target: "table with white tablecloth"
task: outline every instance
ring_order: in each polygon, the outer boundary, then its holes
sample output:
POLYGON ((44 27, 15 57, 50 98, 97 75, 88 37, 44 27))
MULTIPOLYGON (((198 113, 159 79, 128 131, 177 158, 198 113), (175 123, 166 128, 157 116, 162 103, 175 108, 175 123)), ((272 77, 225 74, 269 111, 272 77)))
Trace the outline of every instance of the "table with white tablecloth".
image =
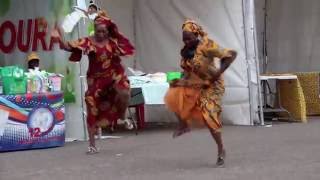
POLYGON ((164 105, 164 97, 166 93, 169 88, 169 83, 167 82, 159 81, 155 81, 147 77, 141 76, 130 76, 129 78, 131 86, 131 89, 135 89, 140 88, 142 94, 145 107, 145 110, 146 122, 170 122, 174 119, 175 119, 173 114, 168 111, 164 105))
POLYGON ((169 83, 167 82, 162 82, 152 81, 152 79, 146 77, 140 76, 130 76, 129 78, 130 80, 131 88, 141 88, 143 94, 144 102, 147 105, 159 105, 164 104, 164 97, 169 87, 169 83))

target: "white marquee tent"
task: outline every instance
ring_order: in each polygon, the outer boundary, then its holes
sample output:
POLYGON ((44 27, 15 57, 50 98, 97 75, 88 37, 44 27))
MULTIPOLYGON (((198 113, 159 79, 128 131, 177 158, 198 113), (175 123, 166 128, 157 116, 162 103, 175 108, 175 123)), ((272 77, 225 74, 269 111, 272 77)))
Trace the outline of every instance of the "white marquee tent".
MULTIPOLYGON (((186 18, 191 18, 199 22, 208 33, 211 38, 218 42, 221 46, 236 49, 239 54, 237 60, 226 73, 225 77, 227 90, 224 99, 224 107, 223 120, 225 124, 251 125, 258 121, 258 108, 257 69, 258 65, 255 59, 256 54, 255 50, 254 17, 254 5, 252 0, 203 0, 199 1, 187 0, 128 0, 110 1, 98 1, 103 8, 107 10, 110 15, 119 25, 121 30, 133 40, 137 49, 137 53, 133 61, 126 62, 129 66, 133 66, 140 70, 150 73, 180 70, 179 65, 179 51, 181 47, 181 25, 186 18)), ((154 121, 172 120, 175 117, 167 115, 169 113, 162 113, 166 109, 159 107, 149 107, 147 113, 147 119, 154 121)))
MULTIPOLYGON (((297 0, 255 0, 256 8, 257 30, 258 38, 261 46, 263 41, 264 23, 264 16, 266 13, 266 47, 268 59, 267 71, 276 72, 297 72, 318 71, 320 68, 320 64, 318 59, 320 55, 318 48, 320 45, 319 37, 320 27, 319 21, 320 5, 320 1, 314 0, 307 0, 303 1, 297 0)), ((262 45, 259 49, 262 53, 262 45)))
MULTIPOLYGON (((137 50, 136 56, 128 59, 124 59, 125 65, 150 73, 180 70, 179 65, 179 50, 181 46, 181 26, 185 18, 191 18, 199 22, 208 33, 210 37, 216 41, 222 46, 235 49, 238 53, 238 58, 225 74, 226 84, 226 93, 223 101, 224 107, 223 122, 227 124, 250 125, 264 122, 259 120, 259 116, 260 90, 258 76, 266 54, 263 50, 263 45, 265 41, 268 54, 268 71, 277 72, 312 71, 319 69, 320 65, 317 60, 320 54, 317 50, 318 44, 319 25, 318 20, 320 2, 313 0, 299 1, 301 0, 203 0, 199 1, 187 0, 98 0, 98 4, 117 22, 121 31, 133 41, 137 50), (265 14, 268 15, 265 22, 265 14), (266 28, 266 36, 263 35, 266 28), (265 12, 265 1, 267 5, 265 12)), ((73 138, 84 139, 82 108, 81 95, 82 83, 80 76, 85 74, 87 64, 84 60, 76 69, 77 77, 76 81, 77 91, 77 104, 67 105, 67 136, 73 138)), ((26 3, 21 6, 21 0, 11 0, 16 6, 16 12, 29 12, 31 17, 41 16, 46 10, 40 11, 44 4, 51 0, 31 0, 35 3, 26 3)), ((147 107, 147 121, 173 121, 174 117, 162 107, 155 106, 147 107)), ((5 55, 5 63, 0 62, 1 66, 8 64, 8 59, 20 59, 25 57, 25 53, 17 52, 11 55, 5 55)), ((78 29, 80 36, 84 35, 86 23, 82 22, 78 29)), ((60 55, 66 59, 68 54, 60 55)), ((0 17, 1 21, 7 17, 0 17)))
MULTIPOLYGON (((119 29, 133 41, 137 50, 135 57, 124 59, 124 63, 128 66, 150 73, 173 71, 179 71, 179 52, 182 45, 181 36, 181 25, 186 18, 190 18, 199 22, 208 33, 211 38, 218 42, 221 46, 234 49, 238 52, 238 58, 225 74, 226 84, 226 92, 223 103, 224 108, 223 119, 224 124, 251 125, 255 122, 259 122, 258 115, 258 105, 259 101, 258 94, 258 82, 257 78, 258 70, 258 62, 256 58, 257 51, 255 37, 254 4, 254 0, 203 0, 199 1, 189 0, 109 0, 105 1, 99 0, 97 2, 102 8, 107 10, 108 14, 118 23, 119 29)), ((83 139, 85 134, 83 120, 81 95, 84 89, 84 83, 79 76, 84 76, 87 65, 87 61, 83 61, 76 69, 77 76, 76 81, 76 87, 77 100, 76 104, 67 105, 66 109, 67 137, 78 139, 83 139)), ((43 9, 50 1, 33 0, 34 3, 23 3, 19 0, 12 0, 11 2, 15 7, 15 11, 8 14, 0 20, 14 16, 18 19, 25 17, 35 17, 48 15, 44 13, 53 13, 48 9, 43 9), (20 12, 18 17, 14 12, 20 12)), ((163 106, 147 107, 147 121, 174 121, 175 119, 173 115, 167 112, 163 106)), ((19 62, 13 62, 12 60, 24 59, 26 54, 16 50, 14 53, 5 55, 5 65, 19 62)), ((78 29, 80 36, 85 35, 86 23, 82 21, 78 29)), ((50 54, 43 52, 41 55, 43 59, 49 58, 50 54)), ((67 59, 68 53, 61 53, 61 58, 67 59)))

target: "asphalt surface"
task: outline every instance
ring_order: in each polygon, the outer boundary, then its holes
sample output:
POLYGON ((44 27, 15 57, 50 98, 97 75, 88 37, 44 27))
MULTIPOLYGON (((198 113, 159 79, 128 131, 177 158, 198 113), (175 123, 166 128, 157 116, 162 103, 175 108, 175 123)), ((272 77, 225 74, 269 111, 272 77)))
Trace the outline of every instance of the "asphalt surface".
POLYGON ((85 155, 87 142, 77 142, 67 143, 64 147, 3 153, 0 154, 0 180, 28 180, 66 180, 71 179, 82 180, 93 180, 97 179, 116 180, 212 180, 320 180, 320 129, 320 120, 313 120, 306 124, 294 123, 283 123, 267 127, 225 126, 223 132, 223 136, 227 152, 226 166, 222 168, 215 168, 216 154, 216 147, 207 130, 195 130, 177 139, 171 139, 171 129, 165 128, 147 130, 136 136, 132 133, 121 133, 122 138, 101 140, 97 142, 102 152, 95 155, 85 155))

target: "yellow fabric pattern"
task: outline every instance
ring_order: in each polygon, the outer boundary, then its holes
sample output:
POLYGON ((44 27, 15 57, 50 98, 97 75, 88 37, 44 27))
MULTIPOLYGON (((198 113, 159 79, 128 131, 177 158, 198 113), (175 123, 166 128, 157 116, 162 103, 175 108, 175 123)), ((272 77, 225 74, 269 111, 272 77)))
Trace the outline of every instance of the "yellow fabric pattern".
POLYGON ((196 36, 201 35, 199 36, 203 37, 207 35, 206 32, 204 32, 203 28, 194 21, 189 19, 187 19, 182 26, 182 30, 185 31, 191 32, 195 34, 196 36))

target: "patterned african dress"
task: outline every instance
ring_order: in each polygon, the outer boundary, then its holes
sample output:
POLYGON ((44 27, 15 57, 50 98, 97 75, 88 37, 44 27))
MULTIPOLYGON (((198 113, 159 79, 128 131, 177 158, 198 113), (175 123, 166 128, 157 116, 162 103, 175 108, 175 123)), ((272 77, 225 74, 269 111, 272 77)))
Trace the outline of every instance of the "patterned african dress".
POLYGON ((120 44, 116 39, 111 39, 101 47, 93 41, 91 37, 88 37, 67 43, 72 49, 72 53, 69 59, 76 62, 81 60, 81 55, 84 54, 88 55, 89 63, 87 74, 87 80, 88 88, 85 95, 85 99, 87 108, 87 123, 89 127, 107 125, 116 121, 124 114, 127 107, 126 104, 119 103, 118 92, 120 91, 129 93, 130 87, 128 79, 125 73, 125 69, 121 64, 120 56, 132 55, 134 50, 133 46, 126 41, 120 44))
POLYGON ((220 48, 217 43, 205 37, 198 46, 192 59, 186 59, 182 58, 181 63, 181 67, 184 71, 184 78, 178 81, 183 82, 177 87, 170 87, 165 97, 165 102, 168 108, 179 116, 181 120, 185 121, 190 125, 196 126, 201 125, 201 126, 206 125, 214 130, 219 131, 222 126, 220 115, 222 110, 221 105, 221 99, 225 91, 223 77, 221 76, 217 79, 213 81, 214 73, 219 68, 216 62, 217 62, 227 54, 228 50, 220 48))

